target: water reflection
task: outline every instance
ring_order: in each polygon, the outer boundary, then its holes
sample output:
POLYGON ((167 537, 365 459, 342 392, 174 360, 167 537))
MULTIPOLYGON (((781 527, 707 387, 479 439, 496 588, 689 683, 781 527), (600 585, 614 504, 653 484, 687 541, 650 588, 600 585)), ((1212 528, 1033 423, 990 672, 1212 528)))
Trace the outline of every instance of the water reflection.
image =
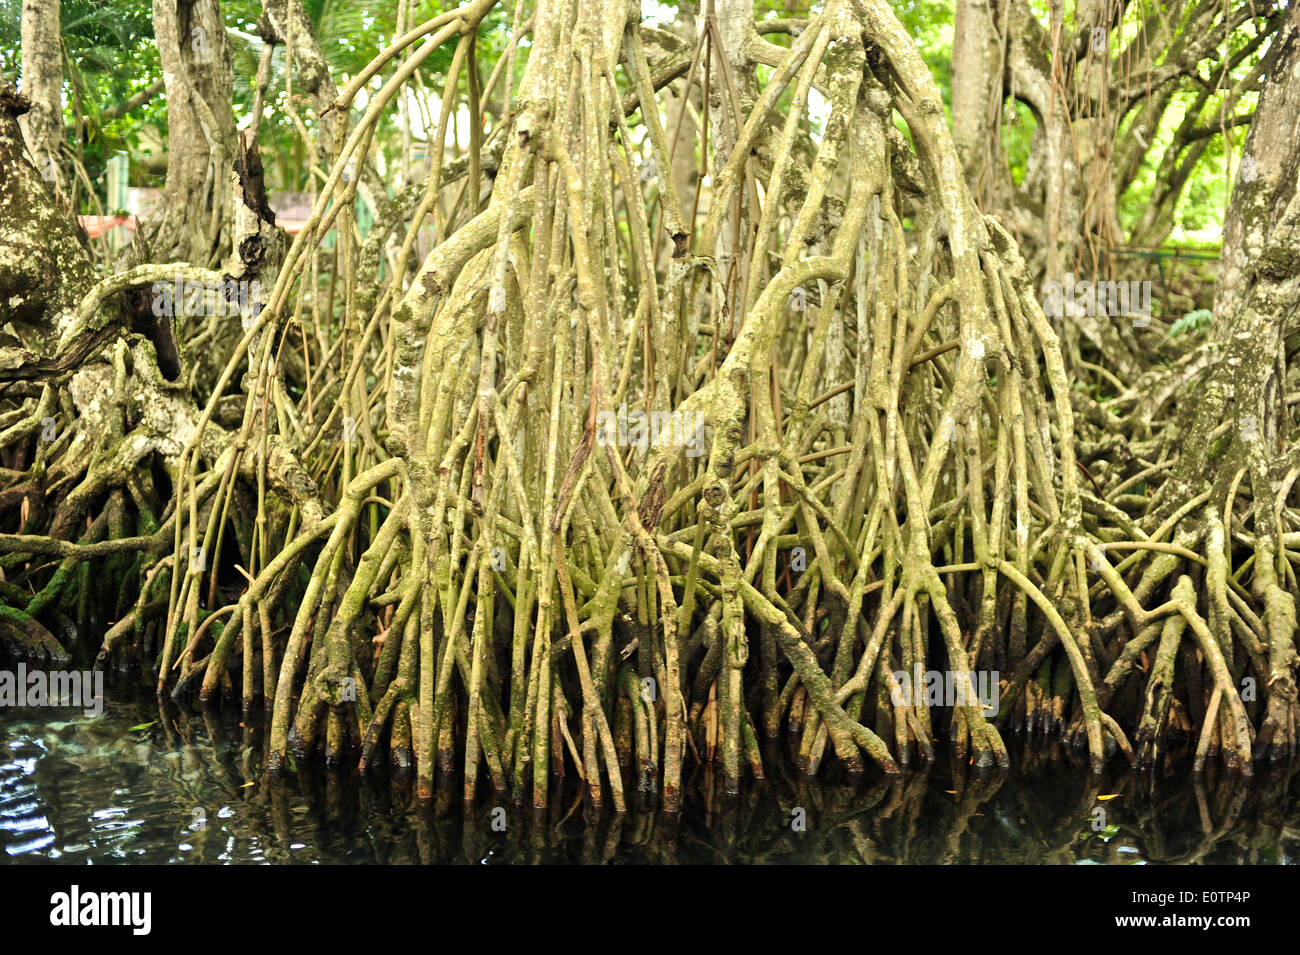
POLYGON ((1171 753, 1156 772, 1132 774, 1115 762, 1113 775, 1088 775, 1084 756, 1060 747, 1013 748, 1013 772, 984 778, 941 759, 935 767, 897 779, 839 783, 803 779, 775 752, 766 757, 772 777, 728 801, 717 778, 703 768, 687 774, 684 812, 668 819, 646 805, 621 816, 587 805, 573 776, 546 812, 493 800, 467 810, 450 789, 427 807, 414 804, 407 779, 305 771, 271 787, 261 780, 260 727, 149 705, 110 704, 97 720, 69 710, 60 720, 46 711, 0 711, 0 862, 295 863, 997 863, 1005 864, 1286 863, 1300 858, 1300 795, 1296 767, 1274 768, 1248 781, 1213 771, 1198 779, 1187 772, 1185 754, 1171 753))

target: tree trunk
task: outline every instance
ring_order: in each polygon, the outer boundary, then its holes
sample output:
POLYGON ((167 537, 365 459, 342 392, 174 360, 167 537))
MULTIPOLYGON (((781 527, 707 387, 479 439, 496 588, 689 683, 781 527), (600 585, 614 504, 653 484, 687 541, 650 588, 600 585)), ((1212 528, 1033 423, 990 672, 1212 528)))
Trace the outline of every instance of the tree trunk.
POLYGON ((32 106, 19 120, 28 149, 42 178, 49 184, 60 203, 66 207, 70 196, 68 168, 63 155, 64 137, 62 94, 63 72, 60 10, 61 0, 23 0, 21 16, 21 40, 23 57, 22 92, 32 106))
POLYGON ((165 80, 168 111, 168 162, 164 192, 156 219, 147 225, 145 235, 154 261, 184 261, 206 267, 216 265, 230 249, 232 212, 226 186, 233 160, 236 127, 232 107, 233 81, 231 52, 219 0, 153 0, 155 34, 165 80))
MULTIPOLYGON (((1296 477, 1294 458, 1287 455, 1295 422, 1288 404, 1288 337, 1294 342, 1300 305, 1300 88, 1300 22, 1293 10, 1270 52, 1265 83, 1246 143, 1226 220, 1209 350, 1215 359, 1190 406, 1178 468, 1163 500, 1166 512, 1204 490, 1212 492, 1206 520, 1216 522, 1235 474, 1246 473, 1254 507, 1242 511, 1228 498, 1225 512, 1251 527, 1255 558, 1254 589, 1263 606, 1269 665, 1265 677, 1267 716, 1257 738, 1258 751, 1277 758, 1294 749, 1300 711, 1297 707, 1295 631, 1295 596, 1285 588, 1289 573, 1278 514, 1296 477)), ((1226 561, 1221 542, 1211 560, 1226 561)))

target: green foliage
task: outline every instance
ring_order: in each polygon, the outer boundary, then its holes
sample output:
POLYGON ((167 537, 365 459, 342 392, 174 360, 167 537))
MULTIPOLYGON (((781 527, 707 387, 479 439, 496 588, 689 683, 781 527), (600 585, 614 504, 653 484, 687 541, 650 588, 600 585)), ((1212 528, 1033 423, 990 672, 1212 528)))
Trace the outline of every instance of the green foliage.
MULTIPOLYGON (((90 179, 102 177, 108 156, 126 150, 133 156, 131 179, 135 185, 160 185, 161 171, 141 164, 144 147, 166 142, 166 105, 162 93, 127 117, 108 118, 101 115, 159 77, 158 55, 152 41, 151 0, 62 0, 68 126, 90 179)), ((301 0, 322 52, 338 82, 347 81, 395 38, 397 5, 356 0, 301 0)), ((1174 236, 1181 241, 1211 236, 1220 230, 1230 188, 1232 159, 1246 132, 1240 127, 1202 141, 1174 213, 1174 236)), ((272 73, 261 133, 270 181, 275 189, 309 189, 303 145, 287 109, 284 50, 277 48, 272 59, 272 73)), ((1128 230, 1138 223, 1151 204, 1158 178, 1168 174, 1158 166, 1189 110, 1199 108, 1196 125, 1210 128, 1226 120, 1223 94, 1212 96, 1198 106, 1195 92, 1182 92, 1166 112, 1141 170, 1119 200, 1119 221, 1128 230)), ((894 0, 892 7, 915 42, 950 109, 954 7, 951 0, 894 0)), ((254 100, 254 84, 263 44, 256 24, 261 15, 261 0, 222 0, 234 59, 235 111, 243 124, 254 100)), ((1001 126, 1002 147, 1014 182, 1023 183, 1036 128, 1032 113, 1022 103, 1009 102, 1001 126)), ((20 29, 21 0, 0 0, 0 79, 16 83, 21 73, 20 29)), ((499 4, 483 23, 474 46, 480 77, 485 79, 502 52, 514 10, 499 4)), ((824 3, 807 0, 755 0, 756 19, 802 17, 821 9, 824 3)), ((396 110, 390 108, 376 136, 377 149, 389 160, 400 154, 402 134, 396 110)), ((435 99, 438 82, 450 66, 455 44, 445 44, 426 60, 420 73, 435 99)), ((1129 10, 1110 42, 1116 48, 1131 39, 1143 16, 1138 4, 1129 10)), ((645 16, 656 23, 677 17, 680 4, 675 0, 646 3, 645 16)), ((410 13, 414 23, 441 12, 443 3, 426 0, 410 13)), ((315 112, 304 99, 295 99, 296 111, 310 133, 315 133, 315 112)), ((1248 22, 1230 38, 1228 49, 1235 54, 1250 41, 1253 27, 1248 22)), ((825 119, 815 96, 807 118, 813 135, 818 137, 825 119)), ((1241 79, 1258 63, 1258 52, 1237 65, 1225 85, 1241 79)), ((1031 0, 1031 11, 1046 26, 1050 7, 1047 0, 1031 0)), ((1239 115, 1253 110, 1254 94, 1247 94, 1234 108, 1239 115)), ((1136 109, 1121 129, 1119 138, 1135 135, 1136 109)), ((524 66, 528 44, 522 43, 515 63, 516 79, 524 66)), ((1203 63, 1203 80, 1211 82, 1214 63, 1203 63)), ((1066 24, 1073 23, 1074 3, 1064 4, 1066 24)), ((768 41, 787 45, 789 37, 772 33, 768 41)), ((366 92, 377 90, 383 77, 377 77, 366 92)), ((426 132, 418 127, 412 134, 420 141, 426 132)), ((697 17, 703 4, 693 3, 697 17)))
POLYGON ((896 0, 892 5, 896 15, 915 41, 919 52, 929 68, 942 95, 946 106, 951 110, 951 72, 954 8, 953 0, 896 0))
POLYGON ((1024 104, 1015 100, 1006 107, 1001 128, 1001 139, 1013 182, 1018 186, 1022 185, 1027 174, 1028 162, 1037 124, 1032 111, 1024 104))
POLYGON ((1188 313, 1173 323, 1168 332, 1170 337, 1175 337, 1191 331, 1201 329, 1208 326, 1212 318, 1212 312, 1207 309, 1198 309, 1188 313))
POLYGON ((20 41, 21 0, 0 0, 0 80, 9 83, 16 83, 19 75, 21 58, 20 41))
MULTIPOLYGON (((139 73, 158 61, 152 42, 151 4, 142 0, 123 2, 116 0, 63 0, 61 10, 65 64, 72 95, 89 111, 102 110, 128 97, 138 85, 139 73)), ((21 68, 20 20, 22 0, 0 0, 0 79, 17 83, 21 68)))
MULTIPOLYGON (((153 35, 151 4, 146 0, 62 0, 61 27, 64 51, 66 123, 72 145, 92 182, 102 179, 108 158, 118 151, 137 151, 143 127, 162 121, 162 96, 130 116, 111 118, 102 116, 103 112, 119 105, 160 75, 153 35)), ((21 0, 0 0, 0 80, 16 83, 21 75, 21 0)))

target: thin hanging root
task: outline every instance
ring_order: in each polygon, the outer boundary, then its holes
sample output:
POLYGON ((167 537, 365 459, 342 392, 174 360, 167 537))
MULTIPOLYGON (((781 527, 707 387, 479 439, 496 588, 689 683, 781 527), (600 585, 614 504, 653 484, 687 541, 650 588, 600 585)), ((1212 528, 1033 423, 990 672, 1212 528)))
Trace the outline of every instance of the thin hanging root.
MULTIPOLYGON (((998 564, 999 571, 1024 590, 1050 624, 1066 652, 1078 691, 1083 702, 1085 724, 1093 773, 1101 772, 1105 763, 1102 734, 1101 712, 1091 680, 1077 643, 1069 628, 1055 607, 1037 587, 1008 562, 1003 561, 998 564)), ((1116 737, 1117 741, 1122 738, 1122 734, 1116 737)), ((1125 740, 1123 747, 1129 746, 1125 740)))

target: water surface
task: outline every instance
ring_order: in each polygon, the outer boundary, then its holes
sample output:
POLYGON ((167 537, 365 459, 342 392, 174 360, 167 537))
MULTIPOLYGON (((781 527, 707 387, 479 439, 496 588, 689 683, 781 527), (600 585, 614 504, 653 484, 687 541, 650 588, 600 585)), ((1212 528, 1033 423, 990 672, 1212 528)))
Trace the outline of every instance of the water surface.
POLYGON ((684 812, 676 820, 637 806, 622 816, 586 805, 576 779, 569 776, 549 810, 538 813, 487 793, 471 810, 452 794, 423 806, 411 798, 409 779, 305 770, 269 786, 262 773, 261 730, 235 719, 188 713, 152 702, 108 704, 98 718, 73 710, 0 709, 0 864, 45 863, 682 863, 979 863, 1122 864, 1163 863, 1274 864, 1300 861, 1300 776, 1295 769, 1268 771, 1246 781, 1215 771, 1194 778, 1182 757, 1172 756, 1154 772, 1134 773, 1115 761, 1101 778, 1087 773, 1085 759, 1060 745, 1012 746, 1013 770, 984 780, 946 760, 894 780, 865 779, 853 784, 808 781, 778 756, 768 755, 769 780, 749 784, 738 799, 725 799, 717 776, 687 765, 684 812))

